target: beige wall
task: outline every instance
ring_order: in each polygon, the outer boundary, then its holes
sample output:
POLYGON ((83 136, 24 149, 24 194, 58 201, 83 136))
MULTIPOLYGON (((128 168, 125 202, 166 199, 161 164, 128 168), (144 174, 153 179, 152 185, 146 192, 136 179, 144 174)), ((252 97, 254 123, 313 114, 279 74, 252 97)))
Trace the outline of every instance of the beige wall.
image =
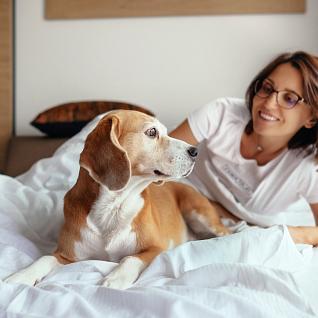
POLYGON ((17 48, 16 83, 16 128, 19 135, 38 134, 29 124, 36 114, 47 107, 60 103, 75 100, 100 99, 120 100, 149 106, 170 129, 177 124, 192 110, 220 96, 235 96, 242 97, 249 82, 256 72, 275 55, 283 51, 302 49, 318 54, 317 32, 318 28, 318 0, 308 0, 306 14, 241 15, 135 18, 83 20, 44 20, 44 6, 42 0, 17 0, 16 7, 17 48))

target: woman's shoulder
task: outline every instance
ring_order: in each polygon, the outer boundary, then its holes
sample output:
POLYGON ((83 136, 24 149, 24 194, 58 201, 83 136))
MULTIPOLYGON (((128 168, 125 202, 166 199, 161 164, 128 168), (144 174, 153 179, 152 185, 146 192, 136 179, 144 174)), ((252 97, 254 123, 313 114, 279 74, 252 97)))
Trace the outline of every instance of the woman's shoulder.
POLYGON ((212 103, 221 104, 228 107, 245 107, 245 99, 237 97, 220 97, 210 102, 212 103))
POLYGON ((229 97, 223 97, 215 100, 210 103, 210 111, 216 110, 219 114, 220 118, 224 124, 229 123, 246 123, 250 118, 250 113, 246 104, 245 100, 241 98, 229 97))
POLYGON ((227 129, 231 126, 230 128, 236 128, 247 122, 247 118, 250 118, 249 112, 245 104, 244 99, 228 97, 222 97, 214 100, 208 103, 204 106, 197 109, 191 113, 188 117, 188 122, 192 132, 198 141, 209 138, 211 136, 216 134, 216 133, 227 129))
POLYGON ((211 101, 211 102, 206 105, 209 111, 215 112, 216 110, 220 113, 228 115, 232 115, 245 118, 245 117, 249 117, 249 111, 246 105, 246 104, 245 100, 241 98, 231 97, 222 97, 211 101))

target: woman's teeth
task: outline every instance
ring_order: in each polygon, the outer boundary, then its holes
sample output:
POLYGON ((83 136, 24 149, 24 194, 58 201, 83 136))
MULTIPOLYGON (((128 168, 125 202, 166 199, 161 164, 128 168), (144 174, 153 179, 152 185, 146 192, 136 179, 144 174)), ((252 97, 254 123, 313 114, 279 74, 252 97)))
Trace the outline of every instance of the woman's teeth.
POLYGON ((262 119, 269 121, 278 121, 279 119, 273 116, 268 114, 261 111, 260 110, 259 114, 262 119))

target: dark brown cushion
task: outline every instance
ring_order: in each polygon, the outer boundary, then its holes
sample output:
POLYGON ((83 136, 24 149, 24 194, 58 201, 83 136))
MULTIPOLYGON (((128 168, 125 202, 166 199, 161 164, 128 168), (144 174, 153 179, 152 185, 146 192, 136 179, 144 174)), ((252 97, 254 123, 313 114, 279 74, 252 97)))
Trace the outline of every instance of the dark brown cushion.
POLYGON ((152 116, 155 116, 152 112, 143 107, 127 103, 108 101, 86 101, 82 102, 75 102, 59 105, 48 109, 40 113, 30 124, 50 137, 56 137, 60 138, 71 137, 77 133, 90 121, 98 115, 111 110, 120 109, 135 110, 143 112, 152 116))

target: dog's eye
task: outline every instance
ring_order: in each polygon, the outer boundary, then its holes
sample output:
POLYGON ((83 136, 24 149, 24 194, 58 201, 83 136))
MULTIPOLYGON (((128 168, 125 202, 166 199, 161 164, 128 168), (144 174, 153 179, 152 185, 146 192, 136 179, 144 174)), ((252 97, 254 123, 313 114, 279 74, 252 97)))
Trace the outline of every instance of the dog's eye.
POLYGON ((157 137, 158 133, 158 132, 156 128, 151 128, 147 130, 146 130, 145 134, 150 137, 153 138, 157 137))

